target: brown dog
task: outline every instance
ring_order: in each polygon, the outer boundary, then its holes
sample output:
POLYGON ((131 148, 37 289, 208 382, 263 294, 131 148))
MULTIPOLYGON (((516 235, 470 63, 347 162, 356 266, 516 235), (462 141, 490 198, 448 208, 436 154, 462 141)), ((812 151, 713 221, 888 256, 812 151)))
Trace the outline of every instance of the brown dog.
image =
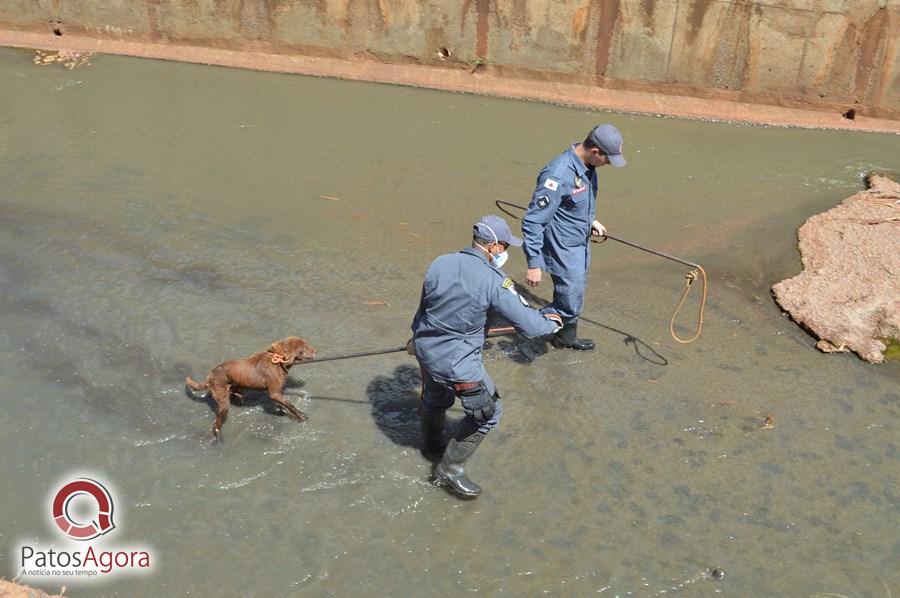
POLYGON ((217 415, 213 429, 214 435, 219 440, 221 436, 221 428, 227 416, 232 393, 240 397, 236 391, 240 388, 259 390, 267 390, 270 397, 279 407, 285 409, 299 421, 303 421, 308 417, 283 398, 282 392, 291 366, 299 362, 315 358, 318 352, 299 337, 289 337, 271 345, 267 350, 256 353, 247 358, 226 361, 212 369, 203 384, 199 383, 187 376, 186 385, 194 391, 209 390, 217 405, 217 415))

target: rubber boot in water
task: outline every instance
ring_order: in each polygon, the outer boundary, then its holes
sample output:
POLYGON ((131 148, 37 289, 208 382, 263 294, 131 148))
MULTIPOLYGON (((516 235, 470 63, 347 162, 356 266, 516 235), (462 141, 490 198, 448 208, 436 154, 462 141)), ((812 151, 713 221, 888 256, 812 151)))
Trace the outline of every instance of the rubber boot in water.
POLYGON ((441 459, 447 446, 443 435, 445 420, 445 412, 436 415, 428 414, 423 411, 421 418, 421 431, 423 439, 422 455, 427 459, 433 461, 441 459))
POLYGON ((466 461, 470 458, 484 438, 486 434, 477 431, 460 440, 454 439, 450 441, 444 453, 443 459, 436 467, 434 472, 435 482, 447 488, 461 498, 470 499, 478 497, 481 493, 481 487, 469 479, 464 470, 466 461))
POLYGON ((562 329, 555 335, 552 341, 553 346, 557 348, 569 348, 577 350, 593 350, 595 346, 594 340, 577 338, 577 321, 570 321, 564 325, 562 329))

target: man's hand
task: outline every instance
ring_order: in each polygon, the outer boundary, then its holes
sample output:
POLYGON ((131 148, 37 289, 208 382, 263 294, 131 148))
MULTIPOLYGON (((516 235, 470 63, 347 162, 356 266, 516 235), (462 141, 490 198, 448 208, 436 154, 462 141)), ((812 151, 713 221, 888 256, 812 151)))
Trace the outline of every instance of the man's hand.
POLYGON ((591 232, 592 236, 602 237, 606 236, 607 232, 606 227, 596 220, 591 224, 591 232))
POLYGON ((415 346, 413 338, 412 337, 407 341, 406 346, 406 353, 412 356, 415 356, 415 346))
POLYGON ((526 282, 528 286, 535 287, 539 285, 542 279, 542 272, 540 268, 528 268, 526 275, 526 282))
POLYGON ((558 314, 550 312, 552 313, 544 313, 543 316, 547 319, 553 322, 556 327, 553 331, 554 334, 559 331, 563 326, 562 318, 558 314))

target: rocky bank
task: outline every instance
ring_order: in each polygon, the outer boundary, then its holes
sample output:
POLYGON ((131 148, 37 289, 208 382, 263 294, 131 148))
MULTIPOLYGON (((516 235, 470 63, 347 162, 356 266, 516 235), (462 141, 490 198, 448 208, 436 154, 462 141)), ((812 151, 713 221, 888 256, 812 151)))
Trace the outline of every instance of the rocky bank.
POLYGON ((868 189, 850 197, 833 209, 810 218, 799 228, 799 247, 802 257, 803 273, 772 286, 776 301, 793 319, 820 339, 816 347, 825 352, 852 351, 871 363, 881 363, 889 343, 900 343, 900 184, 884 176, 872 175, 867 180, 868 189))

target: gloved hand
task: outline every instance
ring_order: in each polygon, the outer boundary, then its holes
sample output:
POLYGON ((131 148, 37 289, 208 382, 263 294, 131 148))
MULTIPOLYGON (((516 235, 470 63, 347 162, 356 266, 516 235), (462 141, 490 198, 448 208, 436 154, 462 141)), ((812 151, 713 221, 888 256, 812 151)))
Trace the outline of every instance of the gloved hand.
POLYGON ((555 313, 544 313, 543 316, 555 324, 555 328, 552 333, 558 332, 563 326, 563 322, 561 316, 555 313))
POLYGON ((489 394, 482 384, 478 387, 474 389, 461 392, 460 397, 462 405, 466 413, 472 416, 478 424, 484 424, 493 417, 495 409, 495 398, 489 394))
POLYGON ((414 356, 415 356, 415 346, 413 338, 412 337, 407 341, 406 346, 406 350, 407 354, 414 356))

